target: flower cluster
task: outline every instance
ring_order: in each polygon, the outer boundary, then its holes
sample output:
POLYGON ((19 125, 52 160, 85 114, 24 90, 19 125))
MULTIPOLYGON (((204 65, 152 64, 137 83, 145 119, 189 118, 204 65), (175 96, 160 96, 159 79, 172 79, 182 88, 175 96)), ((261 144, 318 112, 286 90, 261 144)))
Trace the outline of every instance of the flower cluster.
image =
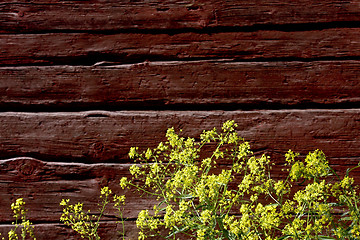
MULTIPOLYGON (((15 202, 11 204, 11 208, 13 212, 13 217, 15 218, 15 222, 12 223, 15 227, 8 232, 8 239, 11 240, 18 240, 19 238, 18 231, 20 231, 20 235, 21 239, 28 239, 28 238, 36 240, 34 233, 34 228, 32 224, 26 217, 26 213, 27 211, 24 206, 25 206, 25 202, 24 202, 23 198, 17 198, 15 202)), ((4 236, 1 240, 5 240, 4 236)))
MULTIPOLYGON (((276 240, 353 240, 360 239, 360 199, 355 180, 349 175, 354 169, 360 168, 360 164, 340 176, 331 168, 323 152, 317 149, 303 157, 290 150, 285 154, 286 168, 283 175, 287 174, 286 178, 273 177, 270 159, 268 156, 255 154, 250 150, 250 144, 239 137, 236 131, 237 124, 233 121, 226 121, 220 131, 214 128, 208 131, 203 131, 198 138, 182 137, 171 127, 166 134, 167 141, 159 143, 157 147, 140 152, 137 147, 131 147, 129 157, 136 160, 130 168, 131 178, 122 177, 120 183, 121 188, 133 188, 143 194, 155 196, 158 201, 151 209, 144 209, 139 212, 136 224, 139 229, 138 239, 142 240, 150 237, 172 239, 221 240, 276 240), (217 169, 218 163, 222 164, 222 168, 217 169)), ((100 193, 99 211, 95 214, 85 210, 83 203, 71 204, 69 199, 63 199, 60 204, 64 208, 60 220, 88 240, 101 240, 98 234, 99 222, 110 202, 116 211, 122 225, 123 240, 125 239, 125 230, 123 214, 125 201, 125 195, 115 195, 109 187, 102 187, 100 193)), ((8 239, 13 240, 34 238, 34 228, 26 217, 25 202, 20 198, 10 205, 15 218, 14 227, 8 233, 8 239)))
MULTIPOLYGON (((107 187, 102 187, 101 192, 100 199, 102 200, 99 206, 99 215, 91 214, 90 210, 86 211, 83 208, 83 203, 70 204, 70 199, 62 199, 60 204, 63 208, 63 212, 60 219, 64 224, 71 227, 74 231, 80 234, 81 238, 86 238, 90 240, 99 240, 101 239, 97 231, 99 226, 99 222, 105 211, 106 207, 110 202, 110 196, 112 195, 112 191, 107 187)), ((123 240, 124 238, 124 226, 122 213, 123 211, 122 207, 125 203, 125 195, 114 195, 113 197, 114 207, 119 211, 119 215, 123 228, 123 240)))
MULTIPOLYGON (((281 178, 273 173, 269 156, 252 153, 248 142, 238 136, 236 129, 237 125, 234 121, 226 121, 220 131, 214 128, 208 131, 203 131, 198 138, 182 137, 171 127, 166 133, 167 141, 159 143, 157 147, 140 152, 136 146, 130 149, 129 156, 136 161, 130 168, 131 178, 122 177, 120 183, 121 188, 129 188, 155 197, 158 201, 151 209, 140 210, 136 222, 139 232, 138 240, 142 240, 150 237, 172 239, 221 240, 225 239, 232 240, 314 240, 351 240, 360 239, 360 199, 354 179, 348 174, 359 166, 350 169, 342 176, 338 176, 330 166, 323 152, 316 150, 303 157, 290 150, 285 155, 285 168, 281 178), (222 168, 217 168, 219 162, 222 168)), ((83 210, 83 204, 70 205, 68 200, 64 200, 60 203, 64 208, 61 220, 88 239, 100 239, 97 233, 98 224, 112 193, 108 187, 103 187, 101 191, 100 213, 97 217, 83 210)), ((125 232, 122 213, 125 197, 115 195, 113 199, 114 207, 118 210, 125 232)), ((20 214, 21 210, 14 208, 20 214)))
POLYGON ((229 121, 223 124, 222 131, 218 133, 215 128, 209 131, 203 131, 198 142, 193 138, 180 137, 173 128, 168 129, 166 135, 167 141, 158 145, 155 149, 148 149, 142 153, 138 153, 138 148, 131 148, 129 156, 140 163, 133 165, 130 169, 133 179, 122 178, 120 185, 124 187, 134 187, 140 191, 155 195, 161 203, 154 206, 155 211, 153 215, 146 210, 140 212, 137 221, 137 225, 140 230, 139 240, 160 234, 159 229, 164 228, 169 230, 169 236, 175 236, 180 233, 187 234, 188 238, 205 239, 238 239, 244 237, 249 239, 260 233, 249 229, 252 225, 257 224, 262 231, 261 236, 270 236, 273 231, 270 225, 278 225, 279 221, 271 219, 264 213, 275 212, 276 207, 262 207, 258 203, 258 199, 263 198, 269 187, 268 180, 269 158, 265 155, 257 157, 251 152, 249 143, 240 138, 235 130, 238 125, 233 121, 229 121), (217 161, 230 161, 230 167, 219 172, 216 168, 217 161), (240 219, 235 219, 232 214, 236 214, 242 206, 247 206, 246 211, 241 212, 244 216, 240 219), (213 151, 200 157, 201 150, 208 146, 213 147, 213 151), (234 188, 230 188, 230 183, 234 182, 239 179, 239 184, 234 188), (259 218, 254 218, 254 213, 259 218))
POLYGON ((141 192, 156 196, 159 201, 154 207, 154 211, 144 210, 139 213, 136 223, 140 231, 139 239, 161 235, 161 229, 167 229, 166 235, 161 237, 176 239, 179 234, 185 234, 188 239, 234 239, 265 240, 278 239, 357 239, 360 234, 359 198, 353 185, 355 181, 347 175, 341 178, 331 169, 323 152, 319 150, 310 153, 303 159, 299 158, 299 154, 290 150, 285 156, 289 174, 286 179, 273 179, 271 173, 271 165, 269 157, 265 155, 258 156, 251 151, 249 143, 238 136, 236 130, 237 124, 233 121, 228 121, 223 124, 221 131, 214 129, 202 133, 196 142, 194 138, 184 138, 175 133, 174 127, 169 129, 166 134, 167 141, 159 143, 158 147, 140 152, 138 148, 131 148, 129 156, 137 162, 130 169, 133 179, 122 178, 120 184, 124 188, 134 188, 141 192), (217 171, 217 162, 225 163, 229 166, 217 171), (344 214, 337 216, 336 211, 344 214))

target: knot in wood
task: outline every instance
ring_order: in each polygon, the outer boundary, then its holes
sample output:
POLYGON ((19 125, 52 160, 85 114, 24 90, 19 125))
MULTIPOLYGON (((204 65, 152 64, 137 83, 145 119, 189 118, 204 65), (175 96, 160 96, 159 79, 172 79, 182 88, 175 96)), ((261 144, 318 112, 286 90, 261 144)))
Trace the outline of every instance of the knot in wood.
POLYGON ((89 155, 94 158, 100 158, 102 157, 105 150, 105 147, 103 143, 99 142, 94 142, 96 143, 92 143, 89 148, 89 155))
POLYGON ((44 163, 38 160, 30 158, 18 158, 14 161, 16 161, 16 168, 18 172, 25 176, 35 175, 39 170, 40 169, 42 169, 44 165, 44 163))

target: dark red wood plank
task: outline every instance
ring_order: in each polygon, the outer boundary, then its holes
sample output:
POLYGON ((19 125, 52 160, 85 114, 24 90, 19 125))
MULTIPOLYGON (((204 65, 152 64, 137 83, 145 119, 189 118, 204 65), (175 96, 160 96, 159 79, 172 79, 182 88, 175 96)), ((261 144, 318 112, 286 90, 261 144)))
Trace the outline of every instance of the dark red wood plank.
POLYGON ((314 58, 321 59, 349 57, 360 57, 360 31, 356 28, 346 28, 344 29, 328 29, 320 31, 305 31, 293 32, 271 31, 243 32, 213 33, 215 34, 183 33, 173 35, 163 34, 118 34, 110 35, 79 33, 68 34, 64 33, 38 34, 0 35, 0 43, 1 49, 0 64, 52 64, 91 65, 101 61, 124 62, 141 62, 145 60, 163 60, 217 58, 230 58, 251 60, 256 59, 279 59, 283 58, 292 60, 314 58))
MULTIPOLYGON (((72 203, 83 202, 85 210, 90 209, 95 214, 98 208, 97 204, 100 188, 107 185, 117 194, 126 194, 126 203, 123 214, 127 220, 125 223, 125 231, 126 239, 134 239, 137 233, 137 230, 134 222, 138 212, 143 209, 151 209, 155 201, 144 195, 127 190, 121 190, 118 184, 120 178, 124 176, 129 177, 128 169, 129 165, 119 164, 92 164, 44 162, 30 158, 16 158, 0 161, 0 202, 1 206, 0 213, 0 232, 4 236, 11 227, 9 224, 13 219, 10 207, 11 203, 17 198, 22 197, 26 203, 27 214, 27 218, 35 224, 35 232, 37 239, 79 239, 79 236, 69 229, 60 224, 59 220, 61 213, 61 207, 58 205, 62 198, 70 198, 72 203)), ((99 233, 102 239, 114 239, 118 236, 117 231, 121 230, 122 224, 116 223, 115 212, 108 206, 100 224, 99 233)), ((344 176, 346 169, 352 165, 356 167, 359 157, 347 159, 329 159, 330 163, 340 176, 344 176)), ((284 165, 275 165, 273 168, 273 179, 285 178, 287 174, 281 171, 284 165)), ((360 171, 356 170, 350 174, 355 179, 356 183, 360 183, 360 171)), ((230 188, 236 188, 238 182, 236 181, 230 184, 230 188)), ((221 165, 216 170, 219 172, 228 166, 221 165)), ((235 208, 233 214, 239 213, 235 208)))
MULTIPOLYGON (((23 198, 26 203, 27 214, 27 218, 36 223, 43 223, 47 222, 54 223, 58 222, 62 213, 62 207, 58 205, 62 199, 70 199, 72 204, 79 202, 84 203, 84 210, 90 209, 92 213, 98 214, 100 198, 100 188, 104 186, 109 186, 112 190, 114 194, 126 196, 126 204, 124 207, 123 215, 131 226, 138 213, 144 209, 152 210, 155 203, 155 199, 135 191, 134 189, 121 189, 119 185, 120 179, 125 176, 131 178, 129 171, 130 164, 94 164, 42 162, 36 159, 23 157, 4 160, 0 160, 0 223, 8 223, 14 220, 10 205, 18 198, 23 198)), ((118 213, 109 205, 106 210, 102 220, 107 222, 119 220, 118 213)), ((279 168, 275 169, 276 176, 279 176, 279 168)), ((218 171, 229 166, 221 166, 218 171)), ((134 232, 134 225, 129 231, 134 232)), ((230 185, 236 187, 237 183, 230 185)), ((235 209, 233 213, 238 213, 235 209)))
POLYGON ((190 28, 201 29, 207 27, 225 27, 262 25, 287 24, 343 22, 360 21, 360 10, 359 1, 335 1, 325 0, 321 1, 299 0, 295 1, 287 0, 267 0, 259 1, 245 0, 241 1, 223 0, 199 0, 195 1, 189 0, 182 1, 176 0, 161 1, 157 0, 143 2, 135 1, 71 1, 61 2, 53 0, 49 1, 39 0, 23 1, 5 0, 0 6, 0 32, 27 32, 56 30, 61 31, 107 30, 140 29, 179 29, 190 28))
MULTIPOLYGON (((0 161, 0 202, 1 206, 0 217, 0 223, 9 222, 13 221, 13 214, 10 208, 11 203, 18 198, 22 197, 26 203, 26 208, 29 209, 28 218, 34 222, 58 222, 62 213, 62 208, 59 204, 62 199, 70 199, 72 205, 82 201, 86 210, 90 209, 94 213, 98 213, 99 208, 98 204, 101 200, 99 197, 101 187, 108 186, 118 195, 126 195, 126 206, 123 213, 126 218, 136 218, 139 211, 143 209, 151 209, 155 201, 148 197, 141 198, 140 194, 127 189, 122 190, 119 184, 121 178, 125 176, 130 177, 129 168, 129 164, 99 164, 89 165, 77 163, 56 163, 52 162, 48 163, 30 158, 16 158, 0 161)), ((117 212, 112 210, 112 206, 108 206, 103 220, 118 221, 117 212)))
POLYGON ((287 106, 302 104, 323 104, 358 103, 360 99, 360 61, 284 62, 261 62, 257 63, 197 61, 193 62, 152 62, 141 64, 136 64, 112 66, 97 66, 93 67, 81 66, 23 67, 0 67, 0 89, 3 93, 0 97, 0 106, 9 109, 19 107, 27 108, 36 106, 45 107, 59 107, 65 109, 70 109, 74 107, 101 108, 105 109, 111 107, 169 107, 175 105, 196 105, 211 106, 210 104, 230 106, 234 108, 251 106, 262 107, 262 104, 287 106))
MULTIPOLYGON (((51 239, 64 240, 77 240, 82 239, 79 234, 75 233, 72 229, 63 225, 59 223, 43 223, 41 224, 33 224, 34 228, 34 233, 37 240, 47 240, 51 239)), ((120 224, 113 221, 107 221, 105 222, 101 222, 98 231, 99 235, 103 240, 122 239, 123 235, 118 233, 118 231, 122 231, 122 227, 120 224)), ((125 240, 133 240, 137 239, 138 235, 138 231, 136 227, 136 223, 133 221, 126 221, 125 224, 125 240)), ((2 237, 7 236, 8 231, 14 227, 9 224, 7 225, 0 225, 0 232, 2 235, 2 237)))
POLYGON ((19 113, 5 112, 0 114, 0 157, 4 158, 20 156, 34 156, 40 159, 51 159, 61 161, 114 162, 127 161, 127 154, 131 146, 138 146, 144 148, 151 146, 156 147, 159 141, 164 139, 166 129, 173 126, 184 129, 184 135, 197 137, 203 129, 210 129, 221 126, 226 120, 233 119, 239 124, 239 134, 251 143, 255 151, 279 152, 282 156, 290 148, 304 154, 318 148, 323 150, 330 157, 341 157, 346 158, 360 156, 360 109, 336 110, 272 110, 250 111, 134 111, 105 112, 99 111, 72 113, 19 113))

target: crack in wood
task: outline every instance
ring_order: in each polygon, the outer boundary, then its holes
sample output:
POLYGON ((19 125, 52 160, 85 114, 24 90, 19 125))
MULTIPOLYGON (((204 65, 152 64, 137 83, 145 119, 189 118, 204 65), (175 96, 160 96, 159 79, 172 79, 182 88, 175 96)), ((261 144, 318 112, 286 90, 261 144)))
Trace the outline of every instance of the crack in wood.
POLYGON ((62 29, 57 29, 35 30, 28 29, 13 31, 0 31, 0 35, 23 34, 44 34, 59 33, 78 34, 82 33, 93 34, 112 35, 128 33, 131 34, 148 34, 153 35, 164 34, 173 35, 185 33, 210 34, 221 33, 251 32, 266 31, 294 32, 305 31, 318 31, 330 29, 356 28, 360 28, 360 21, 333 21, 331 22, 319 22, 297 23, 273 24, 256 24, 244 26, 216 26, 200 28, 158 28, 145 29, 137 28, 115 29, 92 30, 90 29, 84 30, 62 29))

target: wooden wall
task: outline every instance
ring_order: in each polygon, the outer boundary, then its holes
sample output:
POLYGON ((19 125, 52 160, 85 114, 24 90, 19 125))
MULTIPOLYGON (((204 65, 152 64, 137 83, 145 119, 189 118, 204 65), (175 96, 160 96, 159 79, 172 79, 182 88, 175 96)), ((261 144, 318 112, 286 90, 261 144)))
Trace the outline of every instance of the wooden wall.
MULTIPOLYGON (((183 128, 185 135, 195 136, 202 130, 220 126, 226 120, 233 119, 238 123, 240 135, 251 142, 255 153, 268 153, 276 163, 281 163, 285 152, 290 148, 303 154, 318 148, 323 150, 334 167, 340 172, 352 165, 356 165, 360 159, 360 0, 260 0, 151 0, 147 1, 119 0, 1 0, 0 5, 0 177, 0 232, 5 233, 12 221, 10 205, 17 197, 24 197, 30 210, 27 214, 36 227, 37 239, 79 239, 59 222, 61 211, 59 203, 62 198, 71 198, 73 203, 80 201, 95 210, 100 187, 108 185, 121 194, 118 182, 121 177, 128 175, 129 160, 126 154, 131 146, 148 147, 163 139, 167 127, 183 128)), ((128 204, 125 210, 127 239, 136 239, 135 219, 139 210, 152 204, 152 199, 141 199, 128 191, 128 204)), ((116 219, 110 212, 105 217, 100 231, 104 239, 115 239, 116 219)))

